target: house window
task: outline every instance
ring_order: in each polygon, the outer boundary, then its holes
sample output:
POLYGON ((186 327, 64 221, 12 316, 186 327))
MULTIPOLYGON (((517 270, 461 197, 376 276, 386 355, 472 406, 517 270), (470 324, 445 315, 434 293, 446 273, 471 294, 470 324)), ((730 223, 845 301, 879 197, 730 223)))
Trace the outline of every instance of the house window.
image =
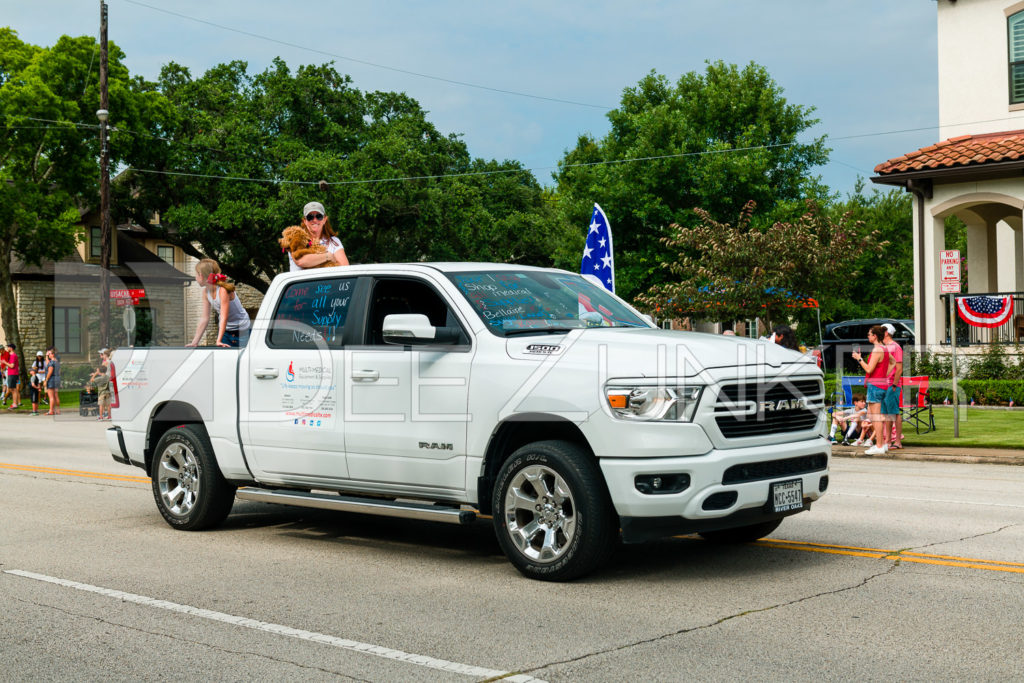
POLYGON ((149 346, 158 344, 159 331, 157 325, 157 313, 154 309, 135 306, 135 326, 133 331, 134 339, 131 340, 132 335, 128 335, 125 329, 126 335, 130 340, 129 344, 133 344, 136 346, 149 346))
POLYGON ((158 257, 169 265, 174 266, 174 246, 157 246, 157 253, 158 257))
POLYGON ((62 307, 54 306, 52 316, 52 336, 53 344, 59 353, 81 354, 81 309, 77 307, 62 307))
POLYGON ((1024 102, 1024 10, 1008 17, 1009 86, 1010 105, 1024 102))
POLYGON ((92 226, 90 229, 90 258, 100 259, 102 255, 102 241, 101 228, 97 226, 92 226))

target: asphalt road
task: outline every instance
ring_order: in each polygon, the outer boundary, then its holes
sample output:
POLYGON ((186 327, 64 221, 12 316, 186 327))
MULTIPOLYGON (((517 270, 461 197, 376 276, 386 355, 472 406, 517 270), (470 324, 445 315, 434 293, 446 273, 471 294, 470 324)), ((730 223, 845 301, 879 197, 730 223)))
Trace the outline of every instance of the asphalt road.
POLYGON ((161 520, 141 470, 116 464, 105 451, 102 422, 0 415, 0 680, 271 680, 468 681, 509 676, 510 680, 580 681, 806 679, 1019 680, 1024 676, 1024 467, 834 458, 830 492, 810 511, 787 520, 767 542, 724 548, 690 537, 621 548, 606 571, 568 585, 524 580, 501 555, 489 525, 468 528, 239 502, 222 529, 198 533, 175 532, 161 520))

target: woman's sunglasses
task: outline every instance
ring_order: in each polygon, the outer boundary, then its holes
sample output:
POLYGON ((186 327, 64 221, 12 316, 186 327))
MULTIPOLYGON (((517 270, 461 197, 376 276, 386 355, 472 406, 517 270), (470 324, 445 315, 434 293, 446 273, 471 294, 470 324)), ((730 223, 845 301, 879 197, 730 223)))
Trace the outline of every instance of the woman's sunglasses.
POLYGON ((315 212, 311 212, 305 216, 307 221, 318 221, 324 218, 323 214, 315 212))

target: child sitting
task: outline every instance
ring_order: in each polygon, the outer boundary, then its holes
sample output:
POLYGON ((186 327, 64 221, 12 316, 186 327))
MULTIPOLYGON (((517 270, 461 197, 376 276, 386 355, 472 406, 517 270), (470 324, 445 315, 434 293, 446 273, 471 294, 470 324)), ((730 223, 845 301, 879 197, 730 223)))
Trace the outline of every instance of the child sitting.
POLYGON ((839 443, 835 436, 837 429, 841 429, 844 435, 843 444, 847 445, 856 434, 858 429, 867 416, 866 399, 864 395, 854 395, 853 400, 854 406, 842 411, 838 411, 833 414, 831 430, 829 436, 831 443, 839 443))

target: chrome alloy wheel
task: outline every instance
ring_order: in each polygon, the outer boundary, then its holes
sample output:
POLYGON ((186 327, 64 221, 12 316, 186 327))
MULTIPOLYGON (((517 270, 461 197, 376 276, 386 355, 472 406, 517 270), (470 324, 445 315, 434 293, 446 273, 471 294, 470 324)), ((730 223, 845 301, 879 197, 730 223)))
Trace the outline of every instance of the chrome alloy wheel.
POLYGON ((516 473, 507 490, 504 503, 504 511, 509 537, 524 555, 535 562, 548 563, 559 559, 570 546, 576 531, 576 510, 571 489, 557 472, 543 465, 531 465, 516 473))
POLYGON ((159 491, 168 512, 176 517, 186 517, 197 502, 200 491, 199 471, 197 459, 191 448, 180 442, 171 442, 161 454, 157 472, 159 491))

